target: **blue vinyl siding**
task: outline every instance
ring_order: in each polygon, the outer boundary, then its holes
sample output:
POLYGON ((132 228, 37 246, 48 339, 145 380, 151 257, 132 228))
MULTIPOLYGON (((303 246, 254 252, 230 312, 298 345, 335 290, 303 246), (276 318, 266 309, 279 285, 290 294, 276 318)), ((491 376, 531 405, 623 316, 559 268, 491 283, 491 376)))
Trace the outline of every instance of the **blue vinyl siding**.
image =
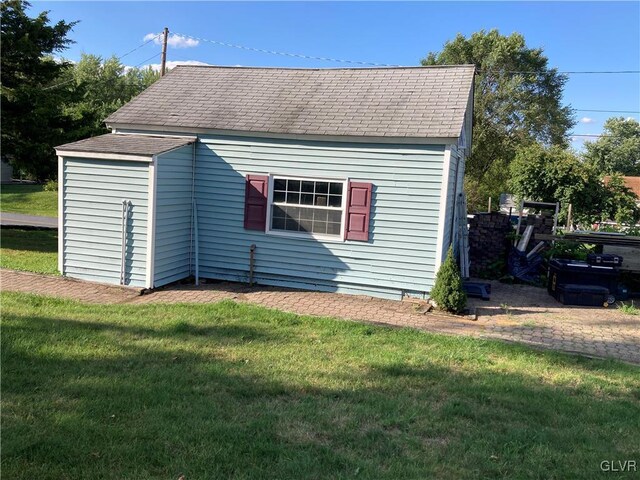
POLYGON ((201 136, 196 148, 196 196, 198 207, 200 257, 200 273, 201 277, 241 281, 248 281, 250 244, 256 244, 255 263, 255 280, 261 284, 365 294, 399 299, 403 293, 424 294, 429 291, 433 283, 444 150, 444 145, 402 145, 299 141, 236 137, 201 136), (307 176, 313 178, 347 178, 373 184, 369 242, 347 241, 320 241, 309 238, 295 238, 272 235, 243 229, 245 175, 250 173, 307 176))
POLYGON ((447 186, 446 207, 446 211, 442 252, 443 256, 442 260, 444 261, 449 247, 454 239, 452 236, 452 225, 454 221, 455 202, 456 176, 456 166, 458 163, 459 158, 457 149, 452 146, 449 166, 449 170, 447 186))
POLYGON ((156 204, 155 208, 156 220, 154 286, 161 286, 188 277, 191 273, 190 265, 191 259, 191 232, 193 167, 193 146, 189 145, 158 156, 156 166, 156 204))
POLYGON ((63 199, 64 221, 63 250, 64 274, 70 277, 99 282, 116 284, 120 283, 122 234, 122 201, 126 199, 132 202, 131 215, 127 224, 128 242, 126 246, 125 285, 141 287, 145 285, 146 266, 148 191, 148 164, 143 162, 105 160, 66 157, 63 166, 63 199))

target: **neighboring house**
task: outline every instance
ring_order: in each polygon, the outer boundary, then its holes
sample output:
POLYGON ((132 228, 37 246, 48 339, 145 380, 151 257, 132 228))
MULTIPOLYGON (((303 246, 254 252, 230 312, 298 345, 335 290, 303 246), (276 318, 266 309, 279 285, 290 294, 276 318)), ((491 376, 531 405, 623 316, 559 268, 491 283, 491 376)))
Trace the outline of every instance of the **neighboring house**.
POLYGON ((179 66, 105 120, 112 133, 57 147, 59 162, 59 269, 66 276, 95 281, 151 288, 196 275, 201 278, 248 282, 253 258, 253 279, 257 284, 362 294, 399 299, 404 295, 427 296, 436 273, 457 230, 455 207, 471 142, 474 66, 344 69, 305 69, 179 66))
MULTIPOLYGON (((625 186, 631 190, 635 194, 637 198, 637 203, 640 204, 640 176, 622 176, 625 186)), ((603 180, 607 185, 611 178, 610 176, 605 176, 603 180)))
POLYGON ((11 165, 3 159, 0 162, 0 183, 7 184, 12 183, 13 173, 13 169, 11 165))

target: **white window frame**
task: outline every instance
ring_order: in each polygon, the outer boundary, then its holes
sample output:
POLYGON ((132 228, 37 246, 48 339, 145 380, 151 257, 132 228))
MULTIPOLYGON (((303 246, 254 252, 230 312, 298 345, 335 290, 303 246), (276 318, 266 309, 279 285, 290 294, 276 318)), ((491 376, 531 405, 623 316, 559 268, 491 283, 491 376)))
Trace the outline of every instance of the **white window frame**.
MULTIPOLYGON (((269 235, 303 239, 310 239, 328 242, 344 243, 345 239, 346 211, 348 178, 342 178, 314 176, 298 176, 274 173, 269 175, 266 228, 265 233, 269 235), (315 208, 323 210, 338 210, 342 212, 340 233, 339 235, 327 234, 319 234, 311 232, 296 232, 271 228, 272 220, 272 211, 274 187, 274 178, 288 180, 311 181, 320 182, 343 183, 341 207, 322 207, 311 205, 298 205, 302 207, 315 208)), ((294 204, 278 203, 275 205, 282 205, 295 206, 294 204)))

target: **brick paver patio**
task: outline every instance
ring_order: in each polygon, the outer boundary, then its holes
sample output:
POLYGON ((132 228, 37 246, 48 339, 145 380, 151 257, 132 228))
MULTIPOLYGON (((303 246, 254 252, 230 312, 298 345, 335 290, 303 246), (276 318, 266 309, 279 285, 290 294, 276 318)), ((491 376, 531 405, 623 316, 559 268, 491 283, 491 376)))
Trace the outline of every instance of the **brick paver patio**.
POLYGON ((57 277, 1 270, 1 290, 32 293, 73 299, 93 303, 205 303, 231 299, 300 314, 333 317, 364 322, 414 328, 439 333, 469 335, 482 338, 491 338, 523 343, 538 347, 597 357, 609 357, 640 365, 640 317, 627 315, 615 309, 572 307, 560 305, 542 289, 520 285, 504 285, 496 282, 492 283, 492 299, 488 302, 472 299, 469 304, 477 309, 478 321, 439 314, 419 314, 412 303, 378 299, 367 297, 303 291, 258 286, 251 288, 246 285, 225 282, 204 284, 199 287, 188 285, 175 285, 140 296, 140 290, 101 285, 57 277))

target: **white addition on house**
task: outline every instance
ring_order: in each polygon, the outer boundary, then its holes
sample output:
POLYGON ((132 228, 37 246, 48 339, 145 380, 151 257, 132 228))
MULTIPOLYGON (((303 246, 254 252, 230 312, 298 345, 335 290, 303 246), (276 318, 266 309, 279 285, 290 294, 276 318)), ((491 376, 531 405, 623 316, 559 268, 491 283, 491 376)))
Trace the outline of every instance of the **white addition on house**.
POLYGON ((435 274, 456 234, 457 201, 471 142, 474 69, 473 65, 402 68, 310 69, 179 66, 105 120, 112 133, 56 147, 59 158, 59 270, 66 276, 98 282, 152 288, 194 276, 258 284, 360 294, 399 299, 404 295, 425 297, 433 285, 435 274))

